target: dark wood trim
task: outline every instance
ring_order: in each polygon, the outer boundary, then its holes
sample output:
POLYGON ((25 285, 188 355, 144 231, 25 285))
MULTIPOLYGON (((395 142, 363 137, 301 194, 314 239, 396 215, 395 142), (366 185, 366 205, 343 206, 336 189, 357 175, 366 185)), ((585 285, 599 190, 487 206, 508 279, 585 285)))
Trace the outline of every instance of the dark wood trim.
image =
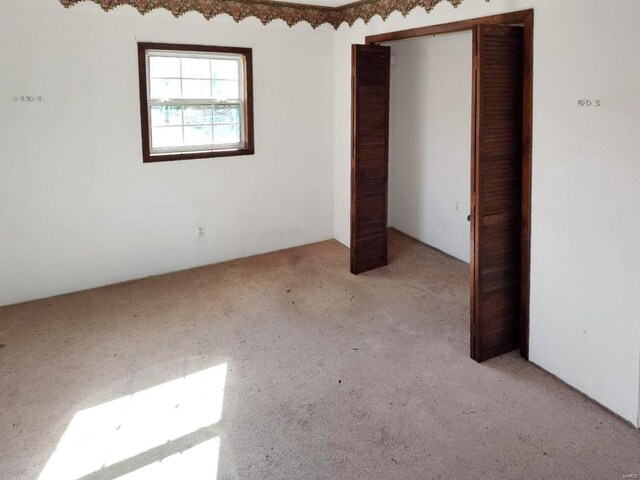
MULTIPOLYGON (((416 28, 368 36, 364 39, 366 44, 375 44, 471 30, 477 36, 477 25, 521 25, 524 29, 523 115, 522 152, 522 218, 521 241, 521 289, 520 350, 522 357, 528 360, 529 356, 530 307, 531 228, 532 160, 533 118, 533 70, 534 48, 534 9, 524 10, 437 25, 416 28)), ((473 58, 473 100, 472 126, 471 189, 472 215, 471 235, 473 243, 471 254, 471 296, 470 300, 471 318, 475 318, 472 310, 477 308, 474 292, 474 257, 478 257, 476 231, 474 220, 475 198, 475 153, 476 139, 479 134, 476 120, 477 86, 477 53, 474 49, 473 58)), ((475 343, 475 339, 472 332, 471 342, 472 356, 475 343)))
POLYGON ((465 20, 444 24, 414 28, 369 36, 365 37, 365 44, 375 44, 393 41, 409 39, 442 34, 473 30, 476 25, 507 25, 524 24, 529 17, 533 18, 533 9, 507 13, 465 20))
POLYGON ((355 274, 359 273, 355 267, 354 256, 354 249, 356 248, 357 230, 356 222, 357 218, 358 205, 356 187, 356 145, 357 141, 356 120, 356 107, 357 95, 356 72, 357 45, 353 44, 351 47, 351 147, 350 151, 351 159, 351 180, 350 225, 350 271, 355 274))
POLYGON ((255 154, 254 138, 253 87, 252 48, 178 44, 140 42, 138 46, 139 93, 140 97, 141 131, 143 163, 152 163, 170 161, 247 155, 255 154), (229 150, 211 150, 181 153, 150 154, 150 142, 147 97, 147 89, 146 54, 147 50, 163 50, 189 52, 230 53, 243 55, 245 59, 245 87, 246 91, 245 106, 245 128, 246 144, 244 148, 229 150))
POLYGON ((523 156, 522 175, 522 217, 521 240, 521 316, 520 349, 523 358, 529 360, 530 301, 531 236, 532 183, 533 113, 533 72, 534 50, 534 10, 527 10, 524 14, 523 24, 524 28, 523 95, 523 132, 522 137, 523 141, 522 148, 523 156))
POLYGON ((170 154, 159 154, 149 155, 143 158, 143 163, 155 163, 171 161, 191 160, 200 159, 224 157, 250 155, 254 154, 254 151, 247 148, 243 148, 241 149, 213 151, 194 152, 170 154))
POLYGON ((479 98, 478 85, 478 58, 477 25, 472 28, 473 35, 472 82, 472 108, 471 131, 471 147, 470 186, 471 206, 470 219, 471 223, 470 228, 471 245, 470 246, 470 272, 469 276, 470 282, 470 354, 471 358, 477 358, 478 347, 476 335, 477 330, 475 323, 479 300, 476 295, 477 273, 476 263, 479 256, 479 251, 478 232, 476 228, 476 189, 477 191, 476 154, 477 140, 479 133, 479 122, 477 122, 477 107, 479 98))
POLYGON ((250 55, 253 49, 249 48, 239 47, 217 46, 188 44, 163 43, 150 42, 141 42, 137 44, 143 47, 144 51, 149 50, 157 50, 176 51, 193 52, 216 53, 228 53, 246 55, 250 55))
POLYGON ((143 163, 150 161, 150 145, 149 124, 147 99, 148 95, 147 91, 146 68, 146 48, 144 43, 138 43, 138 62, 139 84, 139 96, 141 120, 141 131, 142 149, 143 163))

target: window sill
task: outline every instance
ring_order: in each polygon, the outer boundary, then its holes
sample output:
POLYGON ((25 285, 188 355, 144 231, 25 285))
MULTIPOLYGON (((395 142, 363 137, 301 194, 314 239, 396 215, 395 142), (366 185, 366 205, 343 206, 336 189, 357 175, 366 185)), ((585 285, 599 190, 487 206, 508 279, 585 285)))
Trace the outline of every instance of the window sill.
POLYGON ((143 157, 143 163, 152 163, 170 161, 202 159, 220 157, 254 155, 254 147, 246 147, 240 149, 213 151, 206 151, 182 153, 150 154, 145 153, 143 157))

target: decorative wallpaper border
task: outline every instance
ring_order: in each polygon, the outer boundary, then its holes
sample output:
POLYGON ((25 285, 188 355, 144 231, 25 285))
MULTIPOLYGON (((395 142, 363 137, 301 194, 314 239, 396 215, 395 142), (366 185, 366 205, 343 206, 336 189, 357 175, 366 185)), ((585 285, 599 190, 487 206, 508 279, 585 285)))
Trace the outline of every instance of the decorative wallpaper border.
POLYGON ((330 7, 265 0, 60 0, 61 4, 67 8, 85 1, 90 1, 99 5, 103 10, 108 11, 123 5, 133 6, 142 14, 161 8, 169 11, 176 17, 192 11, 199 12, 208 20, 222 14, 228 14, 237 22, 249 17, 256 17, 265 25, 274 20, 280 19, 286 22, 290 27, 301 22, 307 22, 314 28, 327 23, 337 29, 343 22, 351 26, 360 18, 367 24, 373 16, 379 15, 385 20, 394 10, 406 15, 416 7, 422 7, 429 13, 439 2, 446 1, 456 7, 464 0, 362 0, 335 8, 330 7))
POLYGON ((360 19, 367 23, 376 15, 380 15, 384 21, 392 13, 398 10, 404 17, 414 9, 418 7, 422 7, 429 13, 435 6, 443 1, 447 1, 456 7, 464 0, 362 0, 336 8, 339 19, 338 25, 332 25, 337 29, 341 23, 345 22, 350 26, 360 19))

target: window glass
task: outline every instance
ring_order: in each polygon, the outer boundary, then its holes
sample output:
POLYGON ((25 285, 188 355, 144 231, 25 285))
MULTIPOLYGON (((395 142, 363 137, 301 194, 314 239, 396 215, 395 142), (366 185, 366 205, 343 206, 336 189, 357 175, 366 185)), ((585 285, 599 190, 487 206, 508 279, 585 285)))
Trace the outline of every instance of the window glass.
POLYGON ((224 46, 224 51, 217 52, 213 46, 209 52, 207 47, 198 47, 198 51, 178 50, 171 46, 161 45, 166 48, 144 48, 144 58, 146 67, 145 78, 147 83, 146 118, 149 142, 145 151, 145 161, 154 161, 154 156, 189 154, 196 152, 210 152, 248 149, 249 143, 251 151, 245 153, 253 153, 252 132, 247 131, 248 118, 252 118, 246 96, 247 88, 247 70, 246 53, 234 53, 233 49, 251 52, 247 49, 235 49, 224 46))

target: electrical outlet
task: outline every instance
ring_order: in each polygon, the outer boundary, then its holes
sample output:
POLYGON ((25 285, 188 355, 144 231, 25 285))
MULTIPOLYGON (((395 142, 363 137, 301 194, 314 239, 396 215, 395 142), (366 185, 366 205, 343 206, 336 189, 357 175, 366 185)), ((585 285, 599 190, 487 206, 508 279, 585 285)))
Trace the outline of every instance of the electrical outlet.
POLYGON ((196 234, 199 239, 205 238, 206 234, 205 226, 203 225, 197 225, 196 228, 196 234))

